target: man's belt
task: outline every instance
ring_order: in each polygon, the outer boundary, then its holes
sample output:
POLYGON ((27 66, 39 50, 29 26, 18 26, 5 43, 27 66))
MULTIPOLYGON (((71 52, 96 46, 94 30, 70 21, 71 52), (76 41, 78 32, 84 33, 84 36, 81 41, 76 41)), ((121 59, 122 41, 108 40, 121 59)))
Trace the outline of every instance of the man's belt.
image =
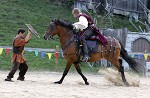
POLYGON ((18 54, 22 54, 21 49, 20 48, 22 47, 13 47, 13 53, 18 54))

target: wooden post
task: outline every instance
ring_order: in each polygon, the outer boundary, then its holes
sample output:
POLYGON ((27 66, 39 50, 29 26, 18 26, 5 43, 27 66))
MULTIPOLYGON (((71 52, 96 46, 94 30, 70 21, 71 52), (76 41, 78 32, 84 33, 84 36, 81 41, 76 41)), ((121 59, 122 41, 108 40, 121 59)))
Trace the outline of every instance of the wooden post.
POLYGON ((56 61, 55 60, 56 66, 56 71, 58 71, 58 63, 59 51, 59 47, 60 46, 56 45, 55 57, 56 61))

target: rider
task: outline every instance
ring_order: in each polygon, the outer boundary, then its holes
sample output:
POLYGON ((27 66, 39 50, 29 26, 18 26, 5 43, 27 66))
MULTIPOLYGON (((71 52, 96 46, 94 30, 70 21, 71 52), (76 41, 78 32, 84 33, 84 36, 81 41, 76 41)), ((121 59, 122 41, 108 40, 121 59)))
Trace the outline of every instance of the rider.
POLYGON ((84 54, 82 61, 83 61, 87 62, 90 57, 89 57, 88 53, 88 49, 87 45, 86 40, 92 36, 95 35, 95 32, 98 32, 96 33, 99 38, 99 39, 102 43, 102 44, 106 45, 107 43, 106 38, 101 34, 100 33, 98 29, 96 28, 92 19, 92 18, 84 13, 81 12, 78 8, 74 8, 72 11, 72 13, 74 17, 79 19, 79 22, 77 22, 73 24, 76 30, 77 29, 78 29, 82 31, 83 33, 81 37, 82 45, 83 43, 83 56, 84 54))

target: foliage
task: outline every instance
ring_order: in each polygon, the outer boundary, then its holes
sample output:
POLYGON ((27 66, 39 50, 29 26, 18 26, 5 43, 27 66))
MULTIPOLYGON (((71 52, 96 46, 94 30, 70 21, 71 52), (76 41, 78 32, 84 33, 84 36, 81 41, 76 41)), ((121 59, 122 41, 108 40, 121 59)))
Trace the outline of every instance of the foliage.
POLYGON ((1 21, 0 28, 1 26, 0 33, 0 41, 3 41, 3 43, 0 43, 0 46, 6 45, 7 46, 11 46, 12 44, 13 37, 16 35, 18 27, 19 28, 25 28, 27 32, 27 28, 25 24, 30 24, 37 30, 41 37, 40 39, 37 38, 33 36, 33 38, 27 46, 27 47, 31 47, 50 48, 55 48, 55 45, 60 43, 57 42, 59 41, 45 41, 42 36, 47 28, 47 26, 50 22, 52 19, 57 18, 66 20, 71 21, 73 20, 73 17, 69 17, 73 15, 71 15, 71 10, 66 8, 62 6, 58 6, 52 5, 49 3, 47 5, 47 0, 38 1, 36 0, 10 0, 12 1, 6 0, 1 0, 0 3, 1 3, 0 8, 0 23, 1 21), (40 44, 40 45, 38 44, 39 42, 40 44), (67 13, 67 17, 66 15, 67 13))
MULTIPOLYGON (((53 57, 49 60, 47 55, 45 54, 44 58, 41 58, 39 53, 39 56, 35 56, 35 53, 33 52, 25 51, 24 56, 24 57, 26 60, 29 67, 29 70, 34 71, 57 71, 62 72, 64 71, 66 62, 64 58, 60 57, 59 57, 58 61, 58 65, 56 65, 56 60, 53 54, 52 56, 53 57)), ((10 54, 6 54, 4 51, 1 56, 0 54, 0 70, 10 70, 12 66, 11 59, 12 51, 10 54)), ((82 68, 83 72, 89 72, 96 73, 98 68, 99 67, 92 67, 94 68, 89 67, 86 63, 82 63, 81 66, 81 70, 82 68)), ((76 72, 76 70, 74 66, 72 65, 70 72, 76 72)))
POLYGON ((75 0, 49 0, 49 2, 53 3, 55 5, 63 5, 69 8, 71 8, 73 5, 75 0))
MULTIPOLYGON (((72 15, 71 12, 70 8, 68 9, 67 7, 56 5, 51 4, 49 1, 50 0, 43 0, 39 1, 35 0, 10 0, 12 1, 6 0, 1 0, 0 3, 1 3, 0 8, 0 23, 1 21, 0 28, 1 26, 0 33, 0 42, 1 40, 0 46, 12 46, 12 42, 13 38, 16 34, 18 28, 22 27, 26 29, 27 32, 27 30, 26 23, 30 24, 37 30, 41 37, 40 39, 39 39, 34 36, 33 37, 27 47, 31 47, 50 48, 55 48, 56 44, 60 45, 59 44, 59 41, 52 41, 54 40, 49 41, 45 41, 42 37, 46 30, 48 25, 52 19, 57 18, 66 20, 72 22, 72 23, 76 21, 75 20, 72 15), (40 42, 40 46, 39 44, 40 42)), ((114 15, 112 18, 112 24, 113 28, 125 28, 125 27, 132 31, 136 31, 128 20, 128 17, 114 15)), ((100 28, 109 28, 110 22, 109 24, 110 20, 107 17, 103 19, 101 18, 104 17, 100 15, 96 16, 92 15, 91 13, 92 18, 96 17, 97 21, 97 27, 100 28)), ((73 2, 73 0, 70 0, 70 2, 73 2)))

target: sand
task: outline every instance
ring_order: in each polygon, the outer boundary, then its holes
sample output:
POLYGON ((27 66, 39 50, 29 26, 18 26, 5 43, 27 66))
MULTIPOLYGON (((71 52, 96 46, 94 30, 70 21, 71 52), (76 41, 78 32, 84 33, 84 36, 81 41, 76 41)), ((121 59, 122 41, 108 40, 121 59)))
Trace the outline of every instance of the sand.
POLYGON ((103 75, 98 74, 96 75, 88 73, 84 74, 87 78, 90 85, 85 85, 83 80, 82 79, 79 74, 75 73, 68 73, 68 74, 65 78, 62 84, 54 84, 55 81, 59 80, 62 75, 62 73, 58 72, 27 72, 26 76, 25 81, 20 81, 16 80, 18 76, 18 72, 17 71, 13 79, 14 82, 10 82, 4 81, 8 73, 8 71, 0 71, 0 98, 150 98, 150 78, 142 77, 140 77, 140 83, 139 87, 135 87, 131 86, 128 87, 124 86, 117 86, 112 83, 111 83, 105 79, 103 75))

